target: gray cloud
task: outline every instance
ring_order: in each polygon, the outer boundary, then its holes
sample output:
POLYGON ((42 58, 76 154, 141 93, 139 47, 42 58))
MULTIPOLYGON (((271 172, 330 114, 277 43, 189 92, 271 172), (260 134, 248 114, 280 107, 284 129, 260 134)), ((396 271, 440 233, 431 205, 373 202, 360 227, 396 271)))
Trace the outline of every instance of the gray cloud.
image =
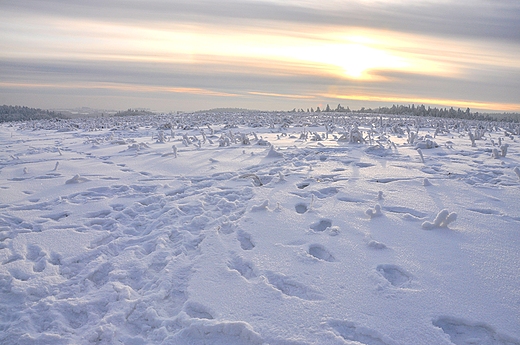
POLYGON ((484 38, 520 42, 520 2, 515 0, 493 1, 477 0, 469 2, 462 1, 436 3, 432 2, 405 2, 395 3, 389 2, 373 4, 353 1, 335 2, 328 5, 327 1, 314 7, 273 2, 228 0, 218 1, 197 1, 179 0, 169 1, 153 0, 149 1, 93 0, 87 2, 80 0, 56 0, 50 1, 26 0, 3 2, 2 8, 16 12, 64 16, 72 18, 87 18, 112 21, 137 22, 195 22, 227 25, 232 24, 248 26, 278 25, 282 30, 284 25, 294 23, 315 25, 357 26, 436 36, 484 38))
MULTIPOLYGON (((383 94, 408 95, 427 98, 473 100, 492 102, 517 103, 520 86, 520 68, 509 61, 509 67, 494 65, 501 62, 481 63, 481 56, 475 56, 475 63, 471 62, 473 51, 462 56, 459 49, 446 59, 452 62, 459 58, 456 63, 463 73, 450 78, 412 73, 371 71, 376 74, 385 77, 386 81, 368 82, 349 80, 340 76, 314 75, 298 68, 299 73, 283 70, 282 62, 272 61, 250 64, 227 57, 222 61, 214 61, 215 57, 199 56, 196 64, 91 60, 86 56, 78 56, 74 59, 55 58, 10 58, 0 52, 0 102, 10 104, 28 104, 28 100, 42 102, 67 102, 70 106, 89 105, 104 107, 154 107, 160 110, 176 109, 193 110, 203 108, 235 106, 265 109, 290 109, 294 107, 315 107, 320 101, 320 95, 335 89, 346 94, 383 94), (239 95, 233 99, 211 95, 143 91, 143 87, 132 92, 132 85, 155 88, 193 88, 239 95), (269 94, 316 95, 314 99, 300 100, 249 94, 250 91, 269 94), (104 83, 111 83, 130 86, 126 89, 95 87, 104 83), (28 87, 8 87, 8 84, 35 84, 34 88, 28 87), (59 87, 67 85, 94 85, 86 88, 59 87), (42 88, 38 84, 57 85, 42 88)), ((419 34, 433 38, 470 38, 472 48, 477 47, 480 39, 502 44, 489 45, 507 53, 508 59, 520 50, 520 2, 516 0, 490 1, 481 0, 435 3, 420 2, 379 3, 344 1, 300 4, 251 0, 196 1, 178 0, 169 1, 75 0, 3 0, 1 17, 9 15, 19 19, 20 23, 29 24, 26 20, 56 16, 72 20, 83 19, 155 27, 172 23, 189 23, 195 26, 209 24, 225 27, 232 25, 238 28, 290 30, 290 35, 299 35, 291 25, 310 26, 309 31, 300 34, 312 34, 312 28, 322 26, 336 26, 339 32, 349 26, 419 34)), ((422 46, 409 48, 416 54, 422 56, 442 54, 443 47, 422 46)), ((340 101, 342 105, 378 106, 371 102, 340 101)), ((0 38, 5 53, 15 41, 0 38)), ((36 41, 44 45, 48 42, 45 37, 36 37, 36 41)), ((46 107, 46 103, 40 103, 33 106, 46 107)))
MULTIPOLYGON (((56 85, 59 94, 107 97, 113 95, 131 100, 131 96, 143 99, 161 99, 164 104, 168 104, 167 100, 192 100, 203 99, 202 95, 173 95, 161 88, 195 88, 217 92, 237 94, 239 98, 231 100, 225 97, 217 102, 222 105, 226 102, 234 104, 254 99, 248 92, 258 92, 315 96, 308 100, 282 100, 276 99, 274 104, 285 104, 286 108, 312 106, 320 102, 320 95, 327 94, 331 89, 336 91, 338 95, 351 95, 362 94, 373 95, 382 94, 405 95, 409 97, 447 99, 476 100, 487 102, 500 102, 511 103, 517 100, 517 91, 520 87, 520 72, 513 73, 509 70, 496 67, 475 70, 468 78, 453 78, 383 71, 372 71, 388 80, 368 83, 336 77, 317 76, 301 74, 272 74, 267 71, 252 73, 250 69, 242 66, 205 63, 194 66, 189 64, 163 63, 92 61, 77 61, 63 60, 57 61, 19 60, 10 60, 2 59, 0 63, 1 69, 0 78, 3 82, 22 83, 29 79, 33 84, 44 84, 56 85), (104 83, 129 87, 123 90, 96 88, 104 83), (59 87, 59 85, 77 85, 76 91, 73 86, 68 90, 59 87), (143 91, 146 87, 158 88, 149 92, 143 91), (132 91, 132 86, 139 86, 136 90, 132 91)), ((352 101, 340 101, 346 105, 353 105, 352 101)), ((259 97, 273 102, 272 97, 259 97)), ((51 92, 51 86, 44 92, 51 92)))

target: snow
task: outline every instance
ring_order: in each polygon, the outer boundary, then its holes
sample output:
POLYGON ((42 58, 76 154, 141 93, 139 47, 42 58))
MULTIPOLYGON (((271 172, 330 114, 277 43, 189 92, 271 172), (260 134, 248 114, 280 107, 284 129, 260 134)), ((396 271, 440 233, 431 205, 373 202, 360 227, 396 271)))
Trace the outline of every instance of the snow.
POLYGON ((199 114, 8 123, 0 125, 0 247, 0 343, 7 344, 363 344, 368 345, 465 344, 520 345, 520 161, 519 128, 518 124, 401 117, 341 116, 335 114, 209 113, 199 114))

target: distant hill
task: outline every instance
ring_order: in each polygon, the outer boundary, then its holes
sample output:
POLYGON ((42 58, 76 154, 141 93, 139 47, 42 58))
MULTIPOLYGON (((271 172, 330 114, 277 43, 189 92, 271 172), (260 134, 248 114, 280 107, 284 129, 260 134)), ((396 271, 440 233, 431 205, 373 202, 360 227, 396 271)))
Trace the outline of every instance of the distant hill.
POLYGON ((212 109, 196 111, 195 113, 235 113, 254 112, 262 112, 258 110, 247 109, 241 108, 214 108, 212 109))
POLYGON ((129 109, 125 111, 120 111, 114 114, 114 116, 129 116, 148 115, 153 115, 156 113, 147 110, 133 109, 129 109))
POLYGON ((2 105, 0 108, 0 122, 23 121, 43 119, 62 118, 68 118, 60 113, 52 111, 26 107, 27 106, 20 106, 2 105))

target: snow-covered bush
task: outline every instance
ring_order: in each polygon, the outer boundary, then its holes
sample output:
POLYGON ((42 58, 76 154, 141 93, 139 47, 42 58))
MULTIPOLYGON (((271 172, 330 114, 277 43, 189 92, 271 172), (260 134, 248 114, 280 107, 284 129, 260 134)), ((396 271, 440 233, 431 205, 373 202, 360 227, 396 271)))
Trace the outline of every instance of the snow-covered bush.
POLYGON ((422 163, 425 163, 424 157, 421 149, 419 148, 417 148, 417 151, 421 158, 422 163))
POLYGON ((274 146, 271 146, 268 153, 266 157, 271 158, 279 158, 283 157, 283 154, 275 150, 274 146))
POLYGON ((371 219, 375 217, 382 216, 381 207, 379 204, 376 204, 374 207, 374 209, 369 209, 365 211, 365 214, 369 216, 371 219))
POLYGON ((438 144, 434 141, 430 139, 426 139, 421 141, 416 144, 416 148, 423 149, 428 149, 437 148, 438 146, 438 144))
POLYGON ((164 143, 166 140, 166 138, 163 130, 161 130, 158 132, 157 141, 159 143, 164 143))
POLYGON ((451 214, 448 210, 444 209, 438 213, 433 223, 426 221, 422 224, 422 228, 428 230, 436 228, 447 228, 449 224, 457 219, 457 214, 453 212, 451 214))
POLYGON ((501 157, 501 156, 498 149, 497 148, 493 148, 492 151, 492 155, 491 153, 492 158, 493 158, 497 159, 501 157))
POLYGON ((508 144, 505 144, 500 146, 501 152, 501 156, 504 157, 506 156, 507 152, 507 150, 509 146, 508 144))
POLYGON ((518 177, 519 179, 520 177, 520 169, 519 167, 515 167, 513 170, 518 177))

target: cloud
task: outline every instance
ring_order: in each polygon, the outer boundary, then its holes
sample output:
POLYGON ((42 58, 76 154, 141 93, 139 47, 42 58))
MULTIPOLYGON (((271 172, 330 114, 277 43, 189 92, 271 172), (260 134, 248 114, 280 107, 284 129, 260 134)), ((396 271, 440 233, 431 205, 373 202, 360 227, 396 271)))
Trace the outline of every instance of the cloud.
POLYGON ((0 15, 0 73, 4 103, 12 89, 21 94, 46 84, 45 92, 51 97, 52 92, 104 97, 143 94, 143 99, 167 100, 166 95, 183 95, 186 100, 218 99, 241 102, 269 101, 275 104, 310 104, 324 97, 341 99, 389 102, 393 100, 445 100, 492 106, 498 103, 516 104, 520 80, 520 3, 516 1, 452 1, 398 0, 388 1, 368 0, 346 1, 247 0, 199 1, 176 0, 126 1, 119 0, 65 1, 5 0, 0 15))
POLYGON ((435 36, 497 39, 520 42, 520 3, 515 0, 492 1, 486 0, 462 1, 350 1, 254 1, 224 0, 220 1, 160 0, 141 1, 93 0, 87 2, 79 0, 53 0, 49 1, 33 0, 10 1, 3 2, 4 11, 15 13, 30 13, 40 16, 45 15, 72 18, 94 19, 111 22, 139 23, 146 22, 152 25, 161 25, 174 22, 199 23, 264 27, 279 25, 347 26, 356 27, 364 27, 435 36))
POLYGON ((281 94, 269 92, 265 92, 249 91, 248 94, 253 95, 257 95, 273 97, 277 97, 293 99, 314 99, 315 97, 316 96, 309 95, 305 95, 285 94, 281 94))

